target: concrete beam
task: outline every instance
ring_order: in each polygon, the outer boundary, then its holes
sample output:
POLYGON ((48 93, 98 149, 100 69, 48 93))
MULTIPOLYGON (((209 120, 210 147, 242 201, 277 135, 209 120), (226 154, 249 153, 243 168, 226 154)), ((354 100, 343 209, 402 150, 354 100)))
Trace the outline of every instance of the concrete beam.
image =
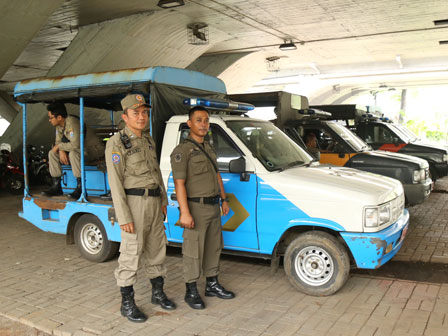
POLYGON ((235 93, 244 93, 256 83, 266 77, 269 73, 266 66, 266 58, 273 55, 262 51, 249 54, 239 59, 221 73, 218 77, 224 81, 226 85, 228 93, 232 94, 235 93))
POLYGON ((227 34, 212 27, 209 28, 210 45, 192 45, 188 43, 187 34, 187 24, 191 23, 191 18, 173 11, 157 11, 144 13, 81 27, 76 37, 48 74, 48 76, 56 76, 149 66, 170 66, 184 68, 188 66, 211 47, 225 39, 230 38, 227 34))
MULTIPOLYGON (((185 68, 215 44, 229 38, 227 34, 212 27, 209 27, 210 45, 192 45, 188 43, 187 34, 187 24, 191 23, 191 18, 173 11, 158 11, 156 12, 148 12, 81 27, 76 37, 48 73, 48 77, 132 68, 148 66, 169 66, 185 68)), ((28 121, 29 134, 33 132, 29 139, 30 143, 42 144, 47 147, 54 139, 54 132, 48 122, 46 108, 31 106, 28 121)), ((4 142, 10 142, 13 150, 20 150, 21 138, 17 139, 21 131, 21 118, 17 117, 10 126, 0 140, 4 142)), ((108 124, 109 115, 104 113, 100 115, 104 120, 96 119, 94 124, 108 124)))
POLYGON ((243 53, 238 53, 215 55, 205 55, 200 57, 187 67, 187 69, 204 73, 211 76, 218 76, 222 74, 226 70, 242 58, 250 54, 252 52, 241 52, 243 53))
POLYGON ((0 52, 0 79, 4 75, 9 68, 19 56, 34 36, 47 21, 50 15, 62 4, 63 0, 22 0, 18 1, 4 0, 0 0, 0 44, 2 47, 2 52, 0 52))

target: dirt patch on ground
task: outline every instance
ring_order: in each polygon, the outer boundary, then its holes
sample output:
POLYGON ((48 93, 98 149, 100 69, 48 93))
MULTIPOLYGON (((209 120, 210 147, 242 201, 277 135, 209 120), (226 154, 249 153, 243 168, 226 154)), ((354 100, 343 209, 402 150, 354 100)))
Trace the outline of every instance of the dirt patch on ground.
POLYGON ((352 271, 353 274, 359 274, 368 275, 374 277, 381 277, 422 282, 439 283, 446 283, 448 271, 448 264, 417 262, 412 262, 390 261, 377 270, 365 270, 357 269, 352 271))
POLYGON ((51 336, 44 332, 38 330, 34 328, 29 327, 22 324, 0 316, 0 336, 51 336))

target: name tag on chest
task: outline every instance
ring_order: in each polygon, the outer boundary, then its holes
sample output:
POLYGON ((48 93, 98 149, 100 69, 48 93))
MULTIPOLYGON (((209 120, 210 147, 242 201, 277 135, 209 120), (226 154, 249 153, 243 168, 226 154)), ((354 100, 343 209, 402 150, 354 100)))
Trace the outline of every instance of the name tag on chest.
POLYGON ((141 152, 141 148, 139 147, 135 147, 130 149, 126 152, 127 156, 128 156, 135 155, 133 154, 139 153, 141 152))

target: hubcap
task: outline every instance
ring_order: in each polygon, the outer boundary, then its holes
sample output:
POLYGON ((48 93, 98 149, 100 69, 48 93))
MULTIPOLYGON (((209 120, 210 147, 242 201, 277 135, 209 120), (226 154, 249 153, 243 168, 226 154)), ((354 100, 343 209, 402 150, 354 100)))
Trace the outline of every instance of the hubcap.
POLYGON ((99 228, 94 224, 85 224, 82 229, 80 235, 82 245, 85 250, 92 254, 97 254, 102 250, 103 246, 103 236, 99 228))
POLYGON ((296 273, 301 280, 307 284, 313 286, 321 286, 328 282, 331 278, 334 272, 334 264, 330 255, 322 248, 314 246, 309 246, 299 251, 294 261, 294 266, 296 273))
POLYGON ((22 182, 21 181, 16 179, 17 180, 12 180, 10 183, 10 188, 14 190, 18 190, 21 189, 22 185, 22 182))

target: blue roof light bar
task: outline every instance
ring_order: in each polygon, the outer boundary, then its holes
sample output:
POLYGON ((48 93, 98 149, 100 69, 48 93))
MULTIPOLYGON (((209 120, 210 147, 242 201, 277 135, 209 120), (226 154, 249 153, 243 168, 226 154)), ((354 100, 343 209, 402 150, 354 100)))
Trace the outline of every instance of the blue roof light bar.
POLYGON ((254 110, 254 106, 250 104, 238 102, 221 100, 213 100, 201 98, 185 98, 183 101, 184 105, 193 106, 201 106, 206 107, 212 109, 240 112, 246 112, 254 110))

